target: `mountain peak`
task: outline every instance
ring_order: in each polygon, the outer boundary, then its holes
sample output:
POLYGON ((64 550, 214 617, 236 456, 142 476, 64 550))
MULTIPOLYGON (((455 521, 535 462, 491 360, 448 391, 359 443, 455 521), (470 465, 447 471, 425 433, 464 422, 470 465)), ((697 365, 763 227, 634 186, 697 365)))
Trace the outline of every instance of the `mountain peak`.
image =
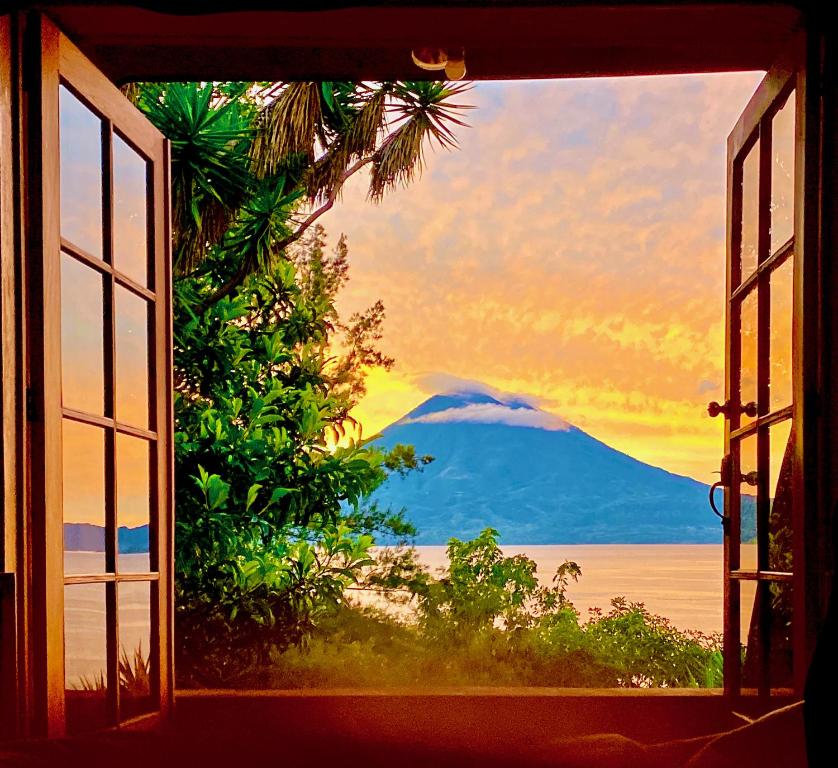
POLYGON ((508 396, 491 394, 484 390, 471 389, 437 394, 429 398, 396 422, 396 425, 435 423, 501 424, 512 427, 525 427, 552 430, 568 430, 571 425, 555 415, 534 407, 519 396, 508 396))

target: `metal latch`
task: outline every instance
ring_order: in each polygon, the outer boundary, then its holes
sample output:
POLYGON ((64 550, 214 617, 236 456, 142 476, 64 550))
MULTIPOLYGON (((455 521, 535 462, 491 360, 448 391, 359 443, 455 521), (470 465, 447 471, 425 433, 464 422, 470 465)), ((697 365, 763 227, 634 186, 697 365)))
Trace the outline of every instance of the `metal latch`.
POLYGON ((732 459, 730 454, 726 454, 722 459, 719 472, 721 478, 711 485, 709 492, 709 503, 712 510, 719 518, 726 530, 730 519, 725 515, 716 507, 714 496, 716 488, 725 488, 730 487, 732 476, 732 459))
MULTIPOLYGON (((709 503, 712 510, 720 519, 721 523, 726 528, 729 521, 729 518, 719 511, 715 503, 714 493, 717 488, 727 488, 731 487, 733 481, 732 458, 730 454, 726 454, 722 459, 719 472, 720 478, 717 482, 713 483, 709 491, 709 503)), ((757 471, 752 471, 743 475, 739 474, 739 482, 744 483, 752 487, 757 487, 759 480, 759 476, 757 471)))
MULTIPOLYGON (((708 404, 707 411, 709 416, 714 418, 723 414, 725 418, 730 418, 731 412, 731 404, 728 399, 722 404, 715 401, 708 404)), ((756 418, 758 411, 757 402, 751 401, 739 407, 739 412, 751 418, 756 418)))

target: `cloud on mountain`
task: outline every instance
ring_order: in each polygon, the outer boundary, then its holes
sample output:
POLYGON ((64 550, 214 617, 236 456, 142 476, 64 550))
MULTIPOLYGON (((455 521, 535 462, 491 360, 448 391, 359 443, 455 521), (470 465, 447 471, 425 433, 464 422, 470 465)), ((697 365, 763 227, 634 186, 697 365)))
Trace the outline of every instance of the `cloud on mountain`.
POLYGON ((484 404, 470 404, 462 407, 445 409, 403 421, 402 424, 419 423, 464 423, 501 424, 506 426, 536 428, 552 431, 566 431, 572 426, 556 415, 529 408, 516 408, 500 404, 482 403, 484 404))
POLYGON ((433 371, 416 375, 413 379, 413 384, 422 391, 431 394, 479 393, 488 395, 508 405, 523 405, 532 408, 537 408, 543 403, 543 399, 532 396, 509 392, 497 388, 475 379, 470 379, 439 371, 433 371))

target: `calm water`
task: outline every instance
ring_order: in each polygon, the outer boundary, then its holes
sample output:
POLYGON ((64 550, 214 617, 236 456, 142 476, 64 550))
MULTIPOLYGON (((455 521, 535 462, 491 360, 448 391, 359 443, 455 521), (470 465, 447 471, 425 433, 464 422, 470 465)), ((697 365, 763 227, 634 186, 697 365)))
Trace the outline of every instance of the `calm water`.
MULTIPOLYGON (((633 601, 644 602, 651 611, 667 617, 679 628, 699 630, 708 634, 722 631, 722 549, 720 545, 509 545, 504 547, 505 555, 524 554, 536 561, 541 581, 548 586, 556 569, 565 559, 576 561, 581 566, 582 575, 578 583, 569 585, 568 596, 586 619, 588 607, 607 609, 612 597, 620 594, 633 601)), ((81 677, 94 677, 103 668, 105 656, 105 591, 103 585, 73 585, 65 588, 67 677, 69 685, 76 687, 81 677)), ((121 644, 129 656, 140 644, 147 654, 149 645, 150 605, 148 584, 127 583, 120 586, 119 617, 121 644)), ((89 573, 99 569, 100 553, 67 552, 65 562, 68 573, 89 573)), ((417 547, 421 560, 433 570, 447 564, 444 546, 417 547)), ((121 569, 139 572, 148 570, 148 555, 124 555, 121 560, 121 569)))
MULTIPOLYGON (((538 563, 538 574, 543 584, 549 585, 557 567, 566 559, 578 562, 583 573, 578 583, 569 585, 567 595, 585 619, 591 606, 607 610, 612 597, 621 595, 632 601, 643 602, 651 612, 666 616, 680 629, 695 629, 709 634, 722 631, 722 564, 723 551, 720 545, 507 545, 503 549, 506 555, 524 554, 538 563)), ((439 568, 447 563, 444 546, 417 547, 421 561, 433 569, 439 568)))

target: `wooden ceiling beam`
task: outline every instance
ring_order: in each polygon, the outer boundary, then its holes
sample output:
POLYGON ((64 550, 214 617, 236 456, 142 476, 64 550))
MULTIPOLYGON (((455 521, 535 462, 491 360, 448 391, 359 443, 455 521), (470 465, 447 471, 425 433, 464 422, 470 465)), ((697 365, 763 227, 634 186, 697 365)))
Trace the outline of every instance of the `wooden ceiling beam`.
MULTIPOLYGON (((768 68, 773 56, 799 24, 800 11, 791 5, 739 3, 681 3, 640 5, 612 0, 611 4, 543 5, 418 6, 352 7, 307 11, 245 11, 186 15, 126 5, 50 5, 41 7, 114 81, 180 79, 417 79, 423 75, 410 61, 410 49, 417 45, 464 46, 470 79, 601 76, 768 68)), ((172 4, 175 12, 191 4, 172 4)))

